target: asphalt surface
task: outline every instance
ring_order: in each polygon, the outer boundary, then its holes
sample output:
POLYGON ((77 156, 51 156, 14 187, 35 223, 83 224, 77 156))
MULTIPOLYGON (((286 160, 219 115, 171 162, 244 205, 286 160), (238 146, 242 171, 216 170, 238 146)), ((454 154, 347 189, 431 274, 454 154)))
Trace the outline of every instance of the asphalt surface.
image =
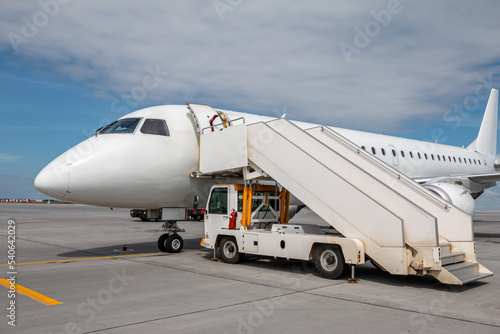
MULTIPOLYGON (((357 267, 358 284, 348 284, 346 276, 335 281, 320 278, 310 263, 252 257, 241 264, 234 265, 211 261, 212 252, 198 246, 203 234, 203 222, 183 222, 184 251, 177 254, 158 253, 156 242, 161 233, 161 223, 141 221, 130 217, 127 210, 74 205, 20 204, 0 204, 0 278, 9 279, 14 278, 18 286, 26 288, 10 299, 8 287, 0 285, 0 333, 292 333, 445 333, 500 333, 500 288, 499 275, 461 287, 443 285, 432 277, 393 276, 378 270, 369 263, 357 267), (15 253, 9 253, 9 218, 15 221, 15 253), (17 265, 10 269, 7 265, 13 255, 17 265), (13 314, 16 326, 9 325, 13 314)), ((477 242, 478 262, 500 275, 500 212, 489 211, 476 213, 474 228, 477 242)), ((293 219, 297 222, 322 222, 313 212, 305 210, 293 219)))

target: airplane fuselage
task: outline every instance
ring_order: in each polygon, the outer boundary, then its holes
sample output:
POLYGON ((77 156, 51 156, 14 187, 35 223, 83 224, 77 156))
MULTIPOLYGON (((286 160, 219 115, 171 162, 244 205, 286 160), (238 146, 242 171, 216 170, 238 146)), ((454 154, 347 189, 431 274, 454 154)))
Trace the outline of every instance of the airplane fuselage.
MULTIPOLYGON (((197 127, 188 107, 180 105, 170 105, 147 108, 128 114, 120 119, 138 118, 136 127, 129 133, 98 133, 64 153, 49 164, 38 176, 35 183, 36 187, 44 193, 52 197, 77 203, 111 207, 139 208, 192 207, 194 196, 200 196, 202 205, 208 194, 209 189, 214 183, 229 182, 241 182, 241 180, 191 178, 190 173, 198 170, 198 159, 199 153, 197 127), (165 120, 168 128, 168 135, 154 135, 141 132, 141 128, 147 119, 165 120)), ((433 178, 457 174, 494 172, 495 156, 483 154, 468 149, 408 139, 331 127, 337 132, 411 178, 433 178)), ((216 110, 225 115, 229 121, 244 117, 246 124, 271 120, 269 117, 230 111, 216 110)), ((293 122, 300 127, 306 129, 318 125, 304 122, 293 122)))

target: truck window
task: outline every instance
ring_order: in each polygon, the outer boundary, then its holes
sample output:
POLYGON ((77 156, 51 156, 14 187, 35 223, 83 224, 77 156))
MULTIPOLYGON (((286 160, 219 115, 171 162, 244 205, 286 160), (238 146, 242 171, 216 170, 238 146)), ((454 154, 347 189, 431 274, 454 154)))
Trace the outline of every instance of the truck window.
POLYGON ((227 210, 228 204, 227 206, 228 199, 227 188, 215 188, 212 192, 210 199, 209 206, 209 213, 212 214, 228 214, 227 210))
MULTIPOLYGON (((243 203, 243 191, 238 191, 238 211, 242 213, 243 203)), ((280 201, 278 200, 269 200, 269 203, 272 208, 277 211, 280 209, 280 201)), ((260 200, 254 200, 256 199, 252 200, 252 212, 257 209, 261 202, 260 200)), ((253 196, 266 196, 266 192, 254 192, 253 196)), ((270 211, 269 207, 265 204, 261 209, 260 211, 270 211)), ((273 192, 267 192, 268 196, 273 196, 276 194, 273 192)))

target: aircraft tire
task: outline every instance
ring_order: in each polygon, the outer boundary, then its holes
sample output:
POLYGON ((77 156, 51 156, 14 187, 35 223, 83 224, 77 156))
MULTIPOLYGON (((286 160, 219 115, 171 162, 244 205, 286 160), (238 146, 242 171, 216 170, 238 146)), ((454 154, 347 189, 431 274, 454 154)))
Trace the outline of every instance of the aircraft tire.
POLYGON ((330 245, 319 245, 315 247, 313 254, 314 254, 314 260, 317 272, 323 277, 329 279, 335 279, 342 275, 344 271, 345 265, 344 258, 341 249, 338 247, 330 245))
POLYGON ((236 242, 233 238, 223 238, 221 241, 219 248, 220 254, 220 256, 223 261, 224 262, 234 264, 241 262, 243 260, 244 254, 239 252, 238 246, 236 242))
POLYGON ((176 253, 180 252, 183 248, 183 239, 178 234, 174 233, 167 237, 164 243, 165 244, 166 252, 171 253, 176 253))
POLYGON ((165 242, 169 235, 168 234, 164 234, 159 237, 157 245, 159 250, 162 252, 167 252, 167 248, 165 246, 165 242))

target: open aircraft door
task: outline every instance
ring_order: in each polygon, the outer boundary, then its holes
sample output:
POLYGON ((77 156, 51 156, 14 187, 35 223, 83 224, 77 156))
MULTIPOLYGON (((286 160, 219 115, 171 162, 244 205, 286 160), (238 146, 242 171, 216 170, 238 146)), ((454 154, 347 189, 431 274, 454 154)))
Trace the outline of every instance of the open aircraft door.
POLYGON ((186 103, 193 117, 197 130, 198 136, 202 134, 202 131, 214 131, 224 126, 226 118, 224 114, 217 111, 208 105, 192 103, 186 103))

